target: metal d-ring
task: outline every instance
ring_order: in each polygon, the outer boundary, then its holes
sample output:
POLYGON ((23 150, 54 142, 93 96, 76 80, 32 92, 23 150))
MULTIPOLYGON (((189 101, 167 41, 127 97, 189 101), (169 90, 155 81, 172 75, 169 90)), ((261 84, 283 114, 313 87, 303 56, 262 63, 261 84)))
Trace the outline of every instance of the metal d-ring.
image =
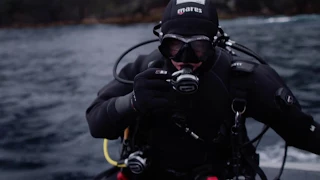
POLYGON ((236 113, 240 113, 241 116, 246 110, 246 106, 244 104, 242 111, 236 111, 234 108, 234 106, 235 98, 232 102, 231 107, 233 112, 236 113))

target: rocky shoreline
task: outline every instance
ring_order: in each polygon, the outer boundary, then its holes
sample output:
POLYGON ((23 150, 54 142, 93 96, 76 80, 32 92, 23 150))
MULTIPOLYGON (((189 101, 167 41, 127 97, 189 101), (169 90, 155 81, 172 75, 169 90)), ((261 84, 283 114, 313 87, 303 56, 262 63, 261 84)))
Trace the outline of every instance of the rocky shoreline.
MULTIPOLYGON (((121 2, 114 0, 103 1, 99 0, 71 0, 50 0, 51 4, 42 2, 49 2, 49 0, 26 0, 24 4, 18 3, 18 0, 6 0, 5 2, 11 2, 11 4, 4 4, 0 1, 0 28, 7 28, 40 27, 55 26, 75 24, 113 24, 124 25, 136 23, 146 23, 159 22, 164 8, 169 0, 122 0, 121 2)), ((262 16, 285 15, 289 16, 293 15, 302 14, 320 13, 320 0, 303 0, 305 1, 294 0, 213 0, 217 8, 220 19, 226 19, 249 16, 262 16)))
MULTIPOLYGON (((85 18, 79 21, 80 20, 70 20, 60 21, 45 23, 13 23, 9 25, 0 26, 0 29, 9 28, 35 28, 50 27, 54 26, 75 25, 81 25, 102 24, 123 25, 127 25, 139 23, 158 23, 161 19, 162 13, 162 9, 160 9, 150 15, 144 16, 139 13, 134 15, 124 16, 118 16, 106 18, 101 18, 91 17, 85 18)), ((269 13, 251 13, 233 14, 229 14, 221 12, 220 14, 219 12, 219 19, 231 19, 240 17, 255 16, 272 16, 277 14, 269 13)))

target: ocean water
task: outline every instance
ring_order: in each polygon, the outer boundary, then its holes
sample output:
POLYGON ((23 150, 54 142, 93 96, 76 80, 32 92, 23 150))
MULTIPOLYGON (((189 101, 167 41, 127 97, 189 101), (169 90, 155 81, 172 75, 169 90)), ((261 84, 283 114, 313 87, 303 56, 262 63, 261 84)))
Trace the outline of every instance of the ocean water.
MULTIPOLYGON (((113 78, 112 69, 117 58, 127 49, 140 42, 156 38, 152 33, 153 23, 122 26, 97 24, 93 25, 77 25, 42 28, 0 29, 0 176, 0 180, 80 180, 91 179, 100 172, 110 167, 104 158, 102 146, 103 140, 91 138, 85 116, 85 111, 96 96, 99 89, 113 78)), ((304 15, 291 17, 280 16, 276 17, 252 17, 221 21, 221 26, 230 37, 237 42, 246 46, 258 53, 282 76, 299 100, 305 112, 312 114, 316 121, 320 122, 320 20, 320 15, 304 15)), ((281 162, 283 153, 284 142, 274 131, 269 130, 262 140, 258 149, 262 161, 269 162, 281 162)), ((307 162, 320 163, 320 158, 313 154, 290 147, 288 153, 287 161, 294 162, 307 162)), ((127 62, 132 61, 138 54, 150 51, 156 47, 158 43, 153 43, 137 49, 126 56, 120 66, 127 62)), ((253 120, 248 120, 247 127, 251 137, 258 134, 263 125, 253 120)), ((111 143, 111 156, 116 157, 119 149, 115 141, 111 143)))

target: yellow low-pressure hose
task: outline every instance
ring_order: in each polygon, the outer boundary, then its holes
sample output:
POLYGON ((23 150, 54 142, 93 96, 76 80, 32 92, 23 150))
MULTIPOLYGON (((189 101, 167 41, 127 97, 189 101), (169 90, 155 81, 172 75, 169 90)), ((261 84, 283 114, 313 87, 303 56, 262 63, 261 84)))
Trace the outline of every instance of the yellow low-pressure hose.
POLYGON ((108 149, 108 139, 104 139, 103 147, 104 153, 104 155, 106 159, 111 165, 119 167, 126 167, 126 164, 122 163, 120 163, 110 158, 112 157, 109 156, 108 149))
POLYGON ((124 132, 124 140, 128 139, 129 133, 129 128, 126 128, 124 132))
MULTIPOLYGON (((126 167, 126 164, 125 163, 121 163, 116 161, 112 159, 111 158, 108 152, 108 139, 104 139, 103 146, 103 150, 105 158, 108 162, 109 163, 114 166, 119 167, 126 167)), ((127 128, 124 133, 124 140, 127 139, 128 135, 128 128, 127 128)))

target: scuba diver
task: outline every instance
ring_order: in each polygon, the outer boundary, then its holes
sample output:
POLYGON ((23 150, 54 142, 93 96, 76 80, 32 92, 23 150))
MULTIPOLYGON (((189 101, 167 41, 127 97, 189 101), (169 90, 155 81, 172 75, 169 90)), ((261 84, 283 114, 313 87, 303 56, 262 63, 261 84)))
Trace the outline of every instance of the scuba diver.
MULTIPOLYGON (((97 97, 85 112, 91 135, 95 138, 102 138, 112 140, 121 138, 123 143, 121 158, 111 179, 143 180, 174 179, 180 180, 225 179, 241 179, 252 180, 258 175, 262 179, 268 179, 259 166, 259 155, 248 137, 244 122, 249 116, 271 128, 284 139, 287 145, 320 155, 320 125, 309 115, 302 111, 298 101, 282 79, 267 63, 236 55, 224 45, 229 43, 220 28, 216 8, 210 0, 171 0, 166 7, 160 24, 155 27, 154 32, 159 38, 160 46, 148 55, 140 55, 136 60, 125 65, 116 77, 100 90, 97 97)), ((250 53, 258 59, 257 55, 250 53)))

